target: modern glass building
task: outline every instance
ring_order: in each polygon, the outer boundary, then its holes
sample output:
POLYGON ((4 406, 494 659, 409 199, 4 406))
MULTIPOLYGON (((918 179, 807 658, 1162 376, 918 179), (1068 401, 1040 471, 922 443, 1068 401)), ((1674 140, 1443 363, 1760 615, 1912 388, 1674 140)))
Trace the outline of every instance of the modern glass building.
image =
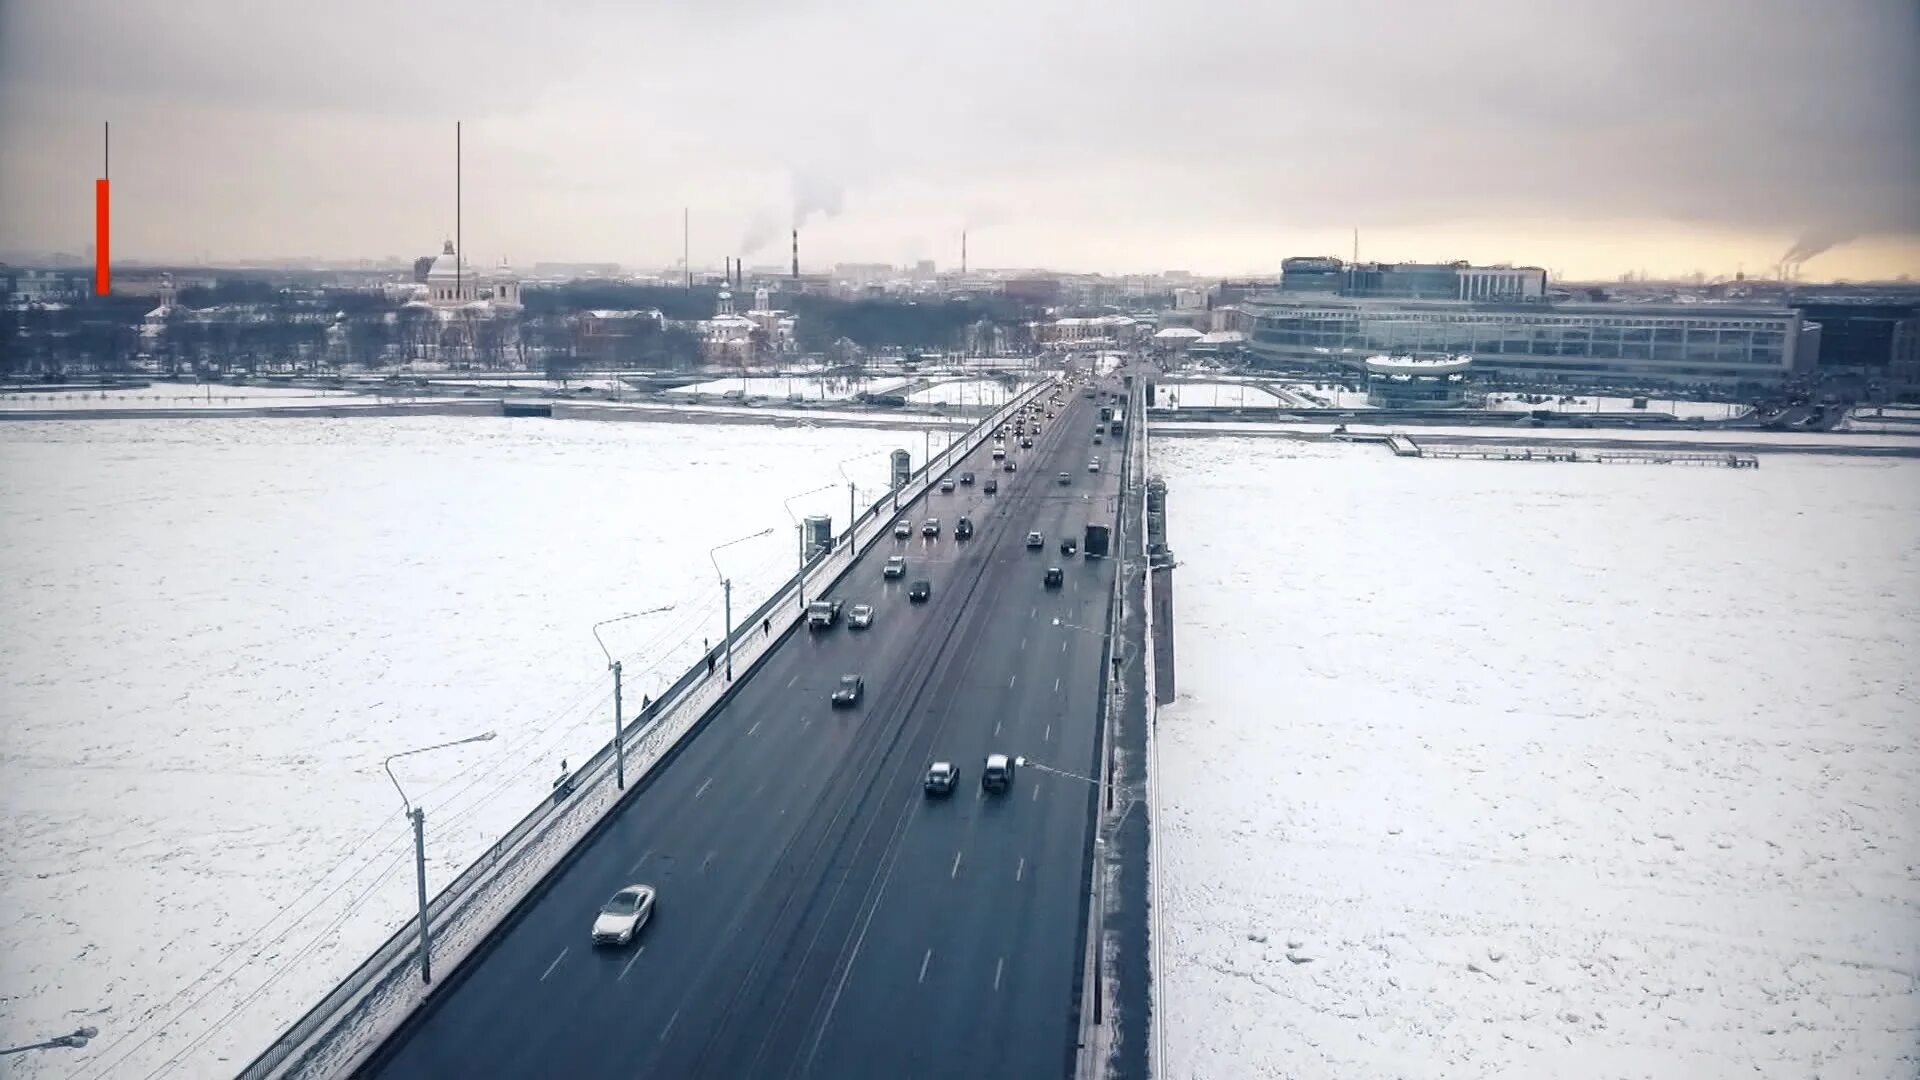
POLYGON ((1477 370, 1503 377, 1548 382, 1644 384, 1761 384, 1781 382, 1813 367, 1818 351, 1818 328, 1792 309, 1726 306, 1715 304, 1665 305, 1580 303, 1518 304, 1291 297, 1271 293, 1242 303, 1251 322, 1249 349, 1256 363, 1360 368, 1375 355, 1468 355, 1477 370))

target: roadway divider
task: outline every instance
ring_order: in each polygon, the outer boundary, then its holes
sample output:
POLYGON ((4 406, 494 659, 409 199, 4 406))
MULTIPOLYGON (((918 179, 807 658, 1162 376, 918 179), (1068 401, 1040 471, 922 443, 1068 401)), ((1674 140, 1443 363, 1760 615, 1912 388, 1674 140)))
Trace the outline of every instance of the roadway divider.
MULTIPOLYGON (((612 739, 573 774, 573 792, 560 800, 544 800, 430 902, 429 917, 440 982, 429 987, 419 978, 417 921, 411 920, 246 1067, 240 1080, 335 1077, 358 1069, 438 988, 459 981, 462 964, 500 932, 619 804, 645 786, 654 770, 669 763, 677 750, 804 616, 799 597, 815 598, 831 590, 869 548, 890 534, 884 526, 901 507, 908 507, 1022 407, 1043 395, 1054 382, 1049 377, 1022 392, 922 465, 903 488, 886 492, 842 532, 831 549, 817 556, 737 626, 732 636, 735 680, 709 670, 703 656, 627 728, 624 748, 631 782, 623 792, 615 786, 612 739), (761 631, 765 620, 772 620, 773 632, 761 631)), ((714 655, 724 654, 726 641, 716 644, 714 655)))

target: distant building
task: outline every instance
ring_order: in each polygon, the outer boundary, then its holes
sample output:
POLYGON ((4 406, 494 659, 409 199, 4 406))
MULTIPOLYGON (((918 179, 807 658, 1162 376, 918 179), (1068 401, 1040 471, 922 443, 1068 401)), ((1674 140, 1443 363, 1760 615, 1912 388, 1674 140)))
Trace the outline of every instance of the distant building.
POLYGON ((1894 361, 1897 343, 1904 330, 1910 341, 1915 324, 1920 321, 1920 303, 1892 303, 1865 301, 1832 300, 1807 302, 1795 301, 1792 306, 1806 319, 1821 325, 1820 366, 1822 370, 1838 371, 1872 377, 1883 374, 1894 361))
POLYGON ((655 340, 664 325, 662 313, 657 309, 643 310, 591 310, 580 313, 575 323, 575 356, 589 366, 617 367, 625 366, 644 353, 648 344, 655 340))
POLYGON ((1781 382, 1811 369, 1819 354, 1818 328, 1792 309, 1722 305, 1483 303, 1305 297, 1271 294, 1245 304, 1251 324, 1250 348, 1256 360, 1269 364, 1361 368, 1374 355, 1439 354, 1472 356, 1476 369, 1541 382, 1608 382, 1628 384, 1761 384, 1781 382))
POLYGON ((1281 291, 1288 293, 1311 293, 1340 294, 1344 280, 1345 264, 1338 258, 1327 256, 1315 257, 1295 257, 1284 259, 1282 265, 1281 291))
POLYGON ((1477 267, 1463 261, 1440 264, 1404 263, 1346 263, 1333 256, 1291 257, 1282 262, 1281 292, 1292 294, 1326 294, 1363 298, 1487 301, 1530 301, 1544 299, 1547 287, 1546 271, 1542 268, 1501 266, 1477 267))
POLYGON ((1085 318, 1061 318, 1049 323, 1037 323, 1034 328, 1035 339, 1044 346, 1067 348, 1081 346, 1124 347, 1141 340, 1150 327, 1136 319, 1122 315, 1105 315, 1085 318))
POLYGON ((478 306, 518 309, 521 305, 521 285, 504 259, 491 271, 479 272, 456 254, 452 241, 447 240, 441 255, 434 260, 426 275, 426 302, 436 310, 478 306))

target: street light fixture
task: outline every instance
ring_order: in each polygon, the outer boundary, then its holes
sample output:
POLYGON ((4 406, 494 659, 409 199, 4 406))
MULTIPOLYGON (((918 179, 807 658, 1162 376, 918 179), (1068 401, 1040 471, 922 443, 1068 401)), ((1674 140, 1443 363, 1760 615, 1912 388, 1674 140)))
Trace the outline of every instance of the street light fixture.
POLYGON ((34 1043, 13 1047, 0 1048, 0 1056, 24 1053, 29 1051, 53 1048, 82 1048, 100 1033, 96 1027, 90 1025, 81 1027, 70 1033, 34 1043))
POLYGON ((724 595, 725 627, 724 641, 726 660, 726 677, 730 682, 733 677, 732 657, 731 588, 731 581, 720 568, 717 561, 717 551, 731 546, 768 535, 775 531, 772 526, 755 533, 719 544, 710 549, 710 560, 714 566, 716 575, 720 577, 724 595))
POLYGON ((593 624, 592 633, 607 659, 614 678, 614 704, 616 771, 617 789, 624 790, 624 734, 622 714, 622 662, 613 659, 599 633, 600 627, 613 623, 672 610, 675 605, 669 604, 660 607, 614 617, 593 624))
POLYGON ((418 897, 421 969, 423 982, 431 984, 430 953, 431 945, 424 852, 424 809, 411 804, 390 768, 392 760, 475 742, 488 741, 495 737, 495 733, 490 731, 479 735, 389 755, 383 762, 383 767, 402 799, 406 816, 410 820, 416 848, 417 888, 418 897))

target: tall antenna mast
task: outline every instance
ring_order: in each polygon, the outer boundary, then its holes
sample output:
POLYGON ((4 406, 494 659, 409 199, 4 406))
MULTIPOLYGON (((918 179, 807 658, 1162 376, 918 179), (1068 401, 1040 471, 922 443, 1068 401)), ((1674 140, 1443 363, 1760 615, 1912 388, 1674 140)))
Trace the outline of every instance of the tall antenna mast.
POLYGON ((456 236, 455 240, 456 298, 463 297, 462 198, 462 122, 456 121, 456 236))

